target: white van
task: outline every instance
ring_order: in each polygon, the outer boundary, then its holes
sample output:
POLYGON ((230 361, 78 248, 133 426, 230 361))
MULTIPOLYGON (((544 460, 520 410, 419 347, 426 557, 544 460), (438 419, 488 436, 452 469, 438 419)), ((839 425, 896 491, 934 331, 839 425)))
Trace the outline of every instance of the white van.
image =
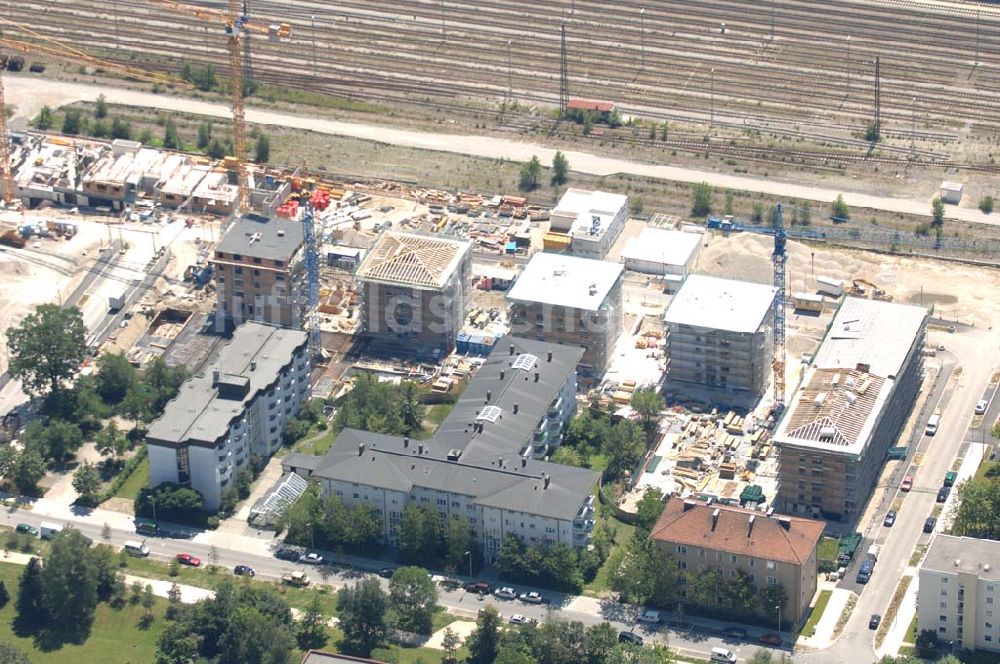
POLYGON ((934 436, 938 428, 941 418, 939 414, 935 413, 929 419, 926 426, 925 431, 925 435, 930 436, 934 436))
POLYGON ((638 621, 643 623, 654 624, 660 623, 661 618, 659 610, 646 609, 638 618, 638 621))
POLYGON ((129 555, 136 557, 146 557, 150 554, 150 550, 148 546, 145 542, 131 541, 132 540, 124 542, 124 551, 129 555))
POLYGON ((62 531, 64 527, 63 525, 49 522, 42 522, 40 525, 40 535, 41 539, 49 540, 54 538, 62 531))
POLYGON ((737 662, 737 657, 733 652, 725 648, 718 647, 714 647, 711 652, 710 661, 713 662, 720 662, 730 664, 737 662))

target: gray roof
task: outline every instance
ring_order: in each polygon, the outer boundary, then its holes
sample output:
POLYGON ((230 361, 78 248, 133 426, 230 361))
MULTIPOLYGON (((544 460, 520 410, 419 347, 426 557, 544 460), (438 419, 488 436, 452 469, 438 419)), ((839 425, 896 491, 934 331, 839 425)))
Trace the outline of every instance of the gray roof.
POLYGON ((766 319, 774 301, 776 289, 769 285, 725 279, 701 275, 689 275, 667 308, 664 319, 666 323, 752 334, 756 333, 766 319))
POLYGON ((938 534, 933 539, 920 568, 946 574, 956 574, 960 572, 974 574, 984 580, 1000 581, 1000 541, 938 534))
POLYGON ((323 651, 313 650, 306 653, 300 664, 384 664, 382 661, 351 656, 323 651))
POLYGON ((256 322, 246 322, 236 329, 232 339, 222 350, 218 360, 205 372, 192 377, 182 385, 176 397, 168 403, 162 415, 151 425, 146 437, 151 443, 178 444, 193 442, 212 444, 226 433, 232 422, 241 416, 247 404, 277 381, 280 371, 291 362, 294 352, 307 344, 307 332, 287 329, 256 322), (214 370, 219 370, 219 384, 213 385, 214 370))
POLYGON ((271 260, 290 261, 303 244, 303 232, 301 223, 282 219, 274 219, 253 215, 236 220, 223 237, 216 247, 217 252, 271 260))
POLYGON ((534 254, 522 273, 507 295, 508 302, 537 303, 591 311, 600 310, 608 295, 620 281, 625 267, 621 264, 554 253, 540 252, 534 254))

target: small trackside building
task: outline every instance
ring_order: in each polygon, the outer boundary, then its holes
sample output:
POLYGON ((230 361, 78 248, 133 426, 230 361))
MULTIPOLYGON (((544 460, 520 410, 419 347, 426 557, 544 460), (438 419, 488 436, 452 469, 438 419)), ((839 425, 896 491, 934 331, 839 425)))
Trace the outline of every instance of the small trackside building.
POLYGON ((158 419, 152 423, 146 437, 150 467, 149 486, 154 487, 166 481, 195 489, 205 497, 205 510, 216 510, 229 483, 254 455, 266 460, 279 448, 285 423, 310 396, 310 366, 307 332, 279 328, 271 325, 249 322, 237 328, 231 341, 222 349, 218 361, 207 371, 189 378, 158 419))

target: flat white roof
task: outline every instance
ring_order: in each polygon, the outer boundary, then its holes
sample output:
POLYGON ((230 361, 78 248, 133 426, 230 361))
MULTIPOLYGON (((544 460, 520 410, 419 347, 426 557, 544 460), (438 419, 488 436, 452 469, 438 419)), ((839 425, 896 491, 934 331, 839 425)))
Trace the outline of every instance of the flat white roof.
POLYGON ((621 254, 623 259, 644 261, 668 265, 684 266, 688 263, 703 238, 700 234, 653 228, 645 228, 638 237, 632 238, 628 241, 621 254))
POLYGON ((573 235, 589 235, 595 217, 600 220, 600 231, 594 235, 602 235, 611 225, 612 221, 622 209, 628 206, 628 198, 624 195, 600 191, 593 191, 571 188, 566 191, 552 211, 550 216, 570 218, 574 219, 569 229, 563 231, 573 235))
POLYGON ((770 285, 724 279, 702 275, 689 275, 667 309, 664 321, 668 323, 745 333, 755 333, 766 317, 775 297, 776 289, 770 285))
POLYGON ((593 311, 599 310, 608 294, 621 277, 624 269, 621 264, 551 253, 539 252, 533 256, 522 274, 508 294, 510 301, 533 302, 593 311))

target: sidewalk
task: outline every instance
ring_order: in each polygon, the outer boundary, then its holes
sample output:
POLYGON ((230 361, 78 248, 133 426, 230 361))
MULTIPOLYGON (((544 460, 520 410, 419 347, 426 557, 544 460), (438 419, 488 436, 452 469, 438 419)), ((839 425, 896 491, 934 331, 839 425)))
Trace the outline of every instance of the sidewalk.
POLYGON ((908 567, 904 571, 904 577, 910 575, 912 579, 904 595, 892 624, 889 629, 880 648, 876 648, 876 655, 879 660, 886 655, 895 656, 906 638, 906 632, 916 612, 916 601, 919 582, 918 568, 908 567))
POLYGON ((834 633, 848 600, 855 594, 849 590, 842 588, 833 587, 832 592, 822 616, 816 625, 815 632, 812 636, 800 636, 796 643, 796 649, 803 648, 814 650, 820 650, 830 647, 836 640, 834 633))

